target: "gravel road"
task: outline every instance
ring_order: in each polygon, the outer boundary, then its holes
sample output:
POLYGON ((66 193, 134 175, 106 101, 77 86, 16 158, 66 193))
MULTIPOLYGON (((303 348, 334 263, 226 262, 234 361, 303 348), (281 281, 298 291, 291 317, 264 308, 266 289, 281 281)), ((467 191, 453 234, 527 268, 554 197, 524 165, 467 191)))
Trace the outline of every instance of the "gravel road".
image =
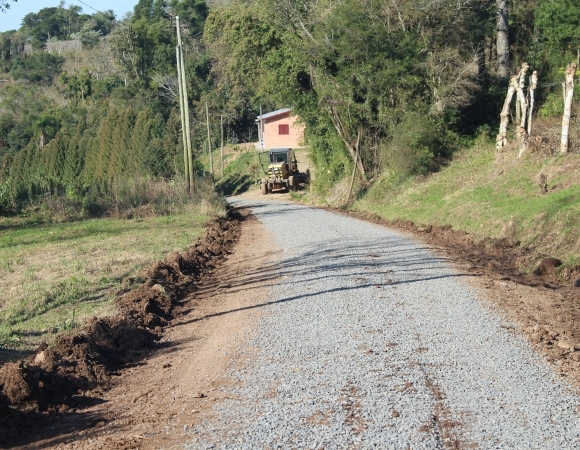
POLYGON ((234 204, 247 206, 274 236, 280 249, 279 282, 272 287, 270 300, 261 308, 263 316, 249 341, 239 351, 247 356, 245 364, 230 371, 225 377, 236 380, 215 404, 213 415, 192 429, 187 449, 210 448, 320 448, 329 449, 360 448, 426 449, 445 448, 567 449, 580 448, 580 402, 575 390, 560 380, 523 339, 513 332, 513 326, 485 307, 463 274, 419 243, 380 226, 320 210, 283 202, 231 199, 234 204))

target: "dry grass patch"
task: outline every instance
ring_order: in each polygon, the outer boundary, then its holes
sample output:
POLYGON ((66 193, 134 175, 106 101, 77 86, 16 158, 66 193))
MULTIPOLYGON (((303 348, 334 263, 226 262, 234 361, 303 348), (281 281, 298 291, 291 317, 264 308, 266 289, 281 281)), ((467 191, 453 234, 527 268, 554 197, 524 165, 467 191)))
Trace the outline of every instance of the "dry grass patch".
POLYGON ((178 215, 127 220, 121 219, 96 219, 73 223, 41 225, 18 225, 6 219, 0 223, 0 289, 4 294, 0 300, 0 360, 18 356, 18 351, 28 351, 57 331, 73 328, 79 324, 88 316, 111 313, 112 307, 111 298, 122 285, 124 278, 136 275, 141 269, 174 250, 182 250, 203 234, 204 225, 210 216, 199 214, 178 215))

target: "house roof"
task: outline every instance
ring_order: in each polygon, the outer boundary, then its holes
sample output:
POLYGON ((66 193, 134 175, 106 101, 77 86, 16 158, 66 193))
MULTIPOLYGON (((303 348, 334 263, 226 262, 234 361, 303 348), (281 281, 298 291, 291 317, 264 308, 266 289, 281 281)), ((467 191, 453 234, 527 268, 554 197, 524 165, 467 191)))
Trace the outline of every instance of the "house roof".
POLYGON ((255 121, 257 122, 261 120, 267 119, 273 117, 284 114, 292 110, 290 109, 292 108, 284 108, 282 109, 281 109, 264 114, 261 115, 263 116, 258 116, 255 121))

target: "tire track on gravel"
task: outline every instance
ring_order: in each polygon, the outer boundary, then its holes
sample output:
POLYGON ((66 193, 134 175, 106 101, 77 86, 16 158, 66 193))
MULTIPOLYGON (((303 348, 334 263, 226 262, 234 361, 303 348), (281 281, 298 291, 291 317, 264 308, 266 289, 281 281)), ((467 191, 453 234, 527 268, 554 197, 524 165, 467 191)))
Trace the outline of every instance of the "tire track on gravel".
POLYGON ((522 337, 509 332, 510 324, 482 305, 477 292, 463 281, 472 276, 452 268, 450 262, 431 253, 426 247, 383 227, 324 211, 289 203, 233 199, 233 203, 251 208, 256 217, 274 236, 281 251, 279 264, 282 281, 274 286, 268 300, 261 306, 263 315, 245 352, 253 352, 244 367, 234 369, 226 375, 237 380, 214 406, 212 415, 191 430, 191 439, 185 448, 426 448, 523 448, 562 449, 580 447, 579 399, 574 389, 559 380, 522 337))

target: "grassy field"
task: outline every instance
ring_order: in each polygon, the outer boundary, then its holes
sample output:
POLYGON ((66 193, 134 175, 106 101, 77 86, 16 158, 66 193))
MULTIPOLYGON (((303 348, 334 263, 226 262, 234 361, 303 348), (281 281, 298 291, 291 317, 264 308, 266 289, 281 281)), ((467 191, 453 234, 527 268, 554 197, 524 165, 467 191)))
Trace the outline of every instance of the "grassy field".
POLYGON ((394 183, 387 174, 373 186, 367 194, 355 203, 354 209, 371 211, 392 219, 403 219, 424 224, 450 224, 456 229, 467 231, 479 237, 512 238, 520 240, 522 244, 534 246, 539 252, 559 258, 572 265, 580 263, 580 154, 549 157, 530 152, 517 159, 517 149, 508 149, 501 153, 496 153, 494 143, 482 141, 470 148, 458 153, 450 164, 439 172, 426 177, 417 177, 406 180, 402 185, 394 183))
POLYGON ((194 213, 129 220, 119 219, 96 219, 69 223, 34 225, 20 219, 0 219, 0 288, 3 293, 0 303, 0 359, 6 359, 23 351, 30 350, 57 331, 73 328, 89 316, 110 313, 113 309, 112 298, 125 277, 132 276, 151 263, 164 257, 166 253, 185 248, 204 232, 204 225, 210 217, 206 214, 194 213))

